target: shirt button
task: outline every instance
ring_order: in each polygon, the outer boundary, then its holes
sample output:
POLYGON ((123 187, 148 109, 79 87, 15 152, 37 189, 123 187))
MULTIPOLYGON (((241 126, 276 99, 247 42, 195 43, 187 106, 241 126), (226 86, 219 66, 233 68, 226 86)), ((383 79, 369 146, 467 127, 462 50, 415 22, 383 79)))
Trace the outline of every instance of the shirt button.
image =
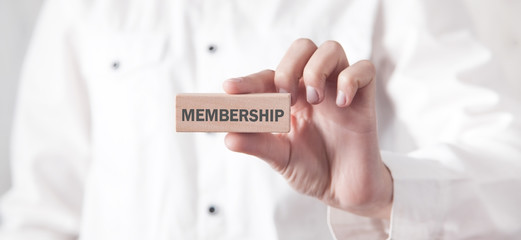
POLYGON ((217 46, 213 44, 210 44, 207 49, 209 53, 215 53, 217 50, 217 46))
POLYGON ((212 205, 208 207, 208 212, 210 215, 214 215, 217 214, 217 208, 214 206, 212 205))
POLYGON ((114 61, 112 64, 112 68, 115 70, 119 69, 120 66, 120 62, 118 61, 114 61))

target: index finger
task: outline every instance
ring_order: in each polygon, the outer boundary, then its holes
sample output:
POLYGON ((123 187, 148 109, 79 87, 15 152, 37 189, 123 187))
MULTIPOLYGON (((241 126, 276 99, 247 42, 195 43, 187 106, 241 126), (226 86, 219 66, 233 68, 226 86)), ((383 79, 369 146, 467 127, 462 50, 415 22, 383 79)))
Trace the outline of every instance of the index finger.
POLYGON ((306 86, 307 101, 312 104, 317 104, 323 101, 326 94, 325 87, 327 79, 336 81, 336 76, 349 65, 349 64, 342 46, 337 41, 326 41, 318 48, 305 66, 303 80, 306 86))
POLYGON ((317 46, 309 39, 303 39, 298 39, 294 41, 286 53, 277 67, 275 73, 275 86, 279 92, 287 92, 291 93, 291 101, 292 105, 296 102, 298 91, 298 87, 299 81, 303 74, 304 69, 308 61, 316 50, 317 46))

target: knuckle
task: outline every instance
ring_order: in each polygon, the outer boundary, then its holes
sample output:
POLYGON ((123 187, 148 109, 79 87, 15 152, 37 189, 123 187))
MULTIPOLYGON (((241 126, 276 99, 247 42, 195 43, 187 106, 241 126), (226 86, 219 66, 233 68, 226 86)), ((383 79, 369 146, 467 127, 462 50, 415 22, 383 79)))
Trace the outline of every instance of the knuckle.
POLYGON ((337 52, 342 51, 343 53, 343 48, 339 42, 332 40, 327 40, 329 41, 325 41, 320 47, 333 52, 337 52))
POLYGON ((275 83, 280 84, 284 84, 290 81, 291 81, 292 77, 293 79, 294 77, 291 73, 284 71, 276 71, 275 74, 274 79, 275 83))
POLYGON ((341 72, 339 76, 339 80, 342 82, 344 82, 348 84, 354 82, 354 77, 352 72, 350 71, 345 71, 345 70, 341 72))
POLYGON ((373 75, 375 74, 376 70, 376 69, 374 65, 371 61, 367 60, 361 60, 360 63, 365 70, 369 72, 373 75))
POLYGON ((343 71, 339 76, 338 80, 339 82, 339 86, 351 88, 358 88, 359 82, 359 80, 354 76, 352 72, 348 71, 343 71))
POLYGON ((311 40, 307 38, 299 38, 293 42, 292 46, 301 48, 310 49, 316 49, 317 47, 315 43, 311 40))
POLYGON ((304 76, 304 80, 306 83, 315 82, 319 82, 324 81, 326 80, 328 76, 324 73, 316 70, 314 69, 305 69, 303 74, 304 76))

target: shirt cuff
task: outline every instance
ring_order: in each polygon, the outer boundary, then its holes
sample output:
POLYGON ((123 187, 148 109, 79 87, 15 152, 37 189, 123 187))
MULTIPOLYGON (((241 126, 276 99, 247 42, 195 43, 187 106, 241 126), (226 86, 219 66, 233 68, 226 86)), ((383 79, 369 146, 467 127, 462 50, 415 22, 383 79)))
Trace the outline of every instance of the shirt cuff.
POLYGON ((405 155, 388 152, 382 152, 382 159, 391 172, 393 179, 393 204, 390 222, 383 220, 364 217, 352 214, 342 210, 331 207, 328 208, 328 218, 331 231, 337 240, 348 239, 438 239, 442 238, 441 229, 441 225, 443 213, 443 201, 442 196, 443 183, 436 179, 443 179, 438 175, 443 174, 438 164, 434 161, 411 158, 405 155))
POLYGON ((387 230, 389 225, 388 221, 359 216, 333 207, 328 207, 328 218, 330 230, 335 238, 337 240, 351 239, 370 240, 384 239, 388 236, 387 230))
POLYGON ((439 239, 442 237, 441 230, 441 226, 443 215, 443 206, 444 202, 442 198, 443 182, 440 181, 442 172, 438 163, 434 161, 421 159, 412 158, 404 155, 387 152, 382 152, 382 159, 392 174, 393 180, 393 204, 391 216, 389 235, 389 239, 439 239))

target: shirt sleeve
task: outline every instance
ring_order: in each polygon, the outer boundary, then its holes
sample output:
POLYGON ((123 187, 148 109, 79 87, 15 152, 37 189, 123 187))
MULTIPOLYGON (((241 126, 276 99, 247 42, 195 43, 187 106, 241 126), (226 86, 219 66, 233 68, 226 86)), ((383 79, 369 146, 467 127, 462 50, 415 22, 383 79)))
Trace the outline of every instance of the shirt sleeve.
POLYGON ((0 229, 0 239, 74 239, 78 237, 84 179, 90 156, 89 141, 89 109, 86 90, 77 71, 73 48, 70 37, 71 27, 79 13, 73 1, 50 0, 43 6, 23 68, 15 115, 12 139, 11 158, 13 185, 11 189, 2 200, 1 210, 2 216, 2 225, 0 229))
POLYGON ((519 89, 507 83, 493 55, 477 41, 473 34, 471 22, 461 1, 426 1, 383 3, 376 27, 374 51, 374 60, 379 71, 378 80, 385 82, 385 88, 378 91, 389 99, 385 106, 379 106, 378 113, 387 112, 392 120, 387 122, 394 127, 381 128, 391 138, 383 139, 389 149, 384 149, 381 153, 383 160, 392 173, 394 184, 394 195, 391 222, 387 225, 379 220, 363 218, 335 209, 330 208, 330 224, 337 239, 345 239, 365 231, 358 239, 372 239, 369 234, 384 233, 388 227, 388 239, 515 239, 521 232, 521 134, 521 114, 519 89))

